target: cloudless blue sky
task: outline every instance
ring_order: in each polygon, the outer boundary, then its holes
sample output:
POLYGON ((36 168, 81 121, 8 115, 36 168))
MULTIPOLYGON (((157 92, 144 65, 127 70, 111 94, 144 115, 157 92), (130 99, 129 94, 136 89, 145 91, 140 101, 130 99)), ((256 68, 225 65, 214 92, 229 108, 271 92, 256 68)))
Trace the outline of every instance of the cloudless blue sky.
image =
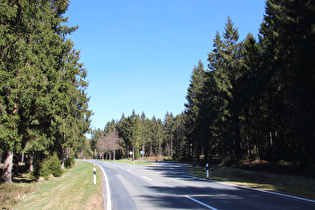
POLYGON ((150 120, 154 115, 163 120, 166 112, 171 112, 175 115, 180 114, 184 109, 185 99, 193 67, 197 65, 200 59, 207 66, 207 55, 212 49, 213 41, 216 31, 223 32, 228 16, 233 20, 234 26, 238 28, 241 41, 251 32, 256 37, 263 19, 265 7, 265 0, 89 0, 71 0, 70 6, 65 16, 69 17, 68 26, 79 25, 79 29, 69 37, 74 41, 76 49, 81 51, 81 60, 88 72, 87 79, 89 83, 88 92, 90 98, 90 108, 94 113, 91 125, 94 129, 98 128, 103 129, 108 121, 120 119, 123 113, 127 116, 131 115, 133 108, 137 114, 145 113, 150 120))

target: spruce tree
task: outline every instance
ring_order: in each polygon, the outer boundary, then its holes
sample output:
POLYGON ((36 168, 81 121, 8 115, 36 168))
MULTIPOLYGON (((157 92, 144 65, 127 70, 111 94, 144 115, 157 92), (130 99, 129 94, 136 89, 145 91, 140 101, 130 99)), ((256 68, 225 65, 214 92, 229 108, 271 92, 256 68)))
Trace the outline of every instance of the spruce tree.
POLYGON ((184 113, 180 114, 175 117, 175 122, 174 147, 173 152, 174 150, 173 157, 176 159, 183 158, 185 153, 186 153, 185 148, 185 139, 186 141, 185 134, 184 115, 184 113))
POLYGON ((264 132, 264 127, 267 123, 267 119, 268 113, 266 103, 267 102, 266 97, 267 94, 265 88, 264 72, 262 70, 262 62, 263 64, 262 51, 260 46, 257 42, 252 34, 248 34, 244 42, 243 49, 242 53, 244 61, 244 65, 242 67, 242 74, 239 80, 239 87, 241 108, 240 112, 241 114, 240 130, 242 133, 242 139, 244 146, 245 154, 249 158, 254 158, 260 161, 260 152, 263 148, 265 144, 262 137, 264 132))
POLYGON ((142 140, 141 151, 144 151, 145 154, 151 154, 152 150, 152 137, 151 128, 150 128, 152 125, 150 121, 146 116, 144 112, 143 111, 140 117, 141 124, 142 140))
POLYGON ((187 140, 189 144, 194 145, 195 156, 199 157, 201 150, 202 146, 201 131, 200 111, 203 102, 202 97, 202 93, 204 86, 206 80, 204 67, 203 62, 199 61, 197 66, 194 67, 191 77, 189 87, 188 87, 186 99, 187 99, 187 103, 185 103, 185 120, 186 134, 187 140))
POLYGON ((308 149, 314 147, 314 112, 312 108, 314 104, 314 74, 312 70, 314 63, 313 55, 314 41, 314 5, 312 1, 302 1, 292 0, 288 1, 278 0, 270 0, 266 2, 266 14, 260 30, 260 44, 264 50, 263 55, 266 61, 263 66, 267 79, 266 88, 269 92, 268 108, 270 115, 269 137, 265 138, 272 142, 275 157, 290 159, 298 157, 305 162, 315 159, 308 149))
POLYGON ((165 115, 163 125, 164 130, 163 135, 164 139, 163 143, 165 152, 164 153, 166 156, 171 157, 173 154, 173 148, 175 132, 175 126, 174 117, 172 113, 167 112, 165 115))
POLYGON ((239 36, 237 28, 235 28, 232 21, 229 16, 227 22, 225 25, 225 31, 223 34, 222 56, 224 60, 223 68, 223 72, 227 72, 226 73, 231 84, 231 89, 229 89, 227 95, 229 95, 229 107, 231 118, 230 127, 230 131, 231 136, 230 137, 233 142, 233 150, 235 158, 239 160, 241 156, 241 143, 239 122, 240 112, 240 95, 239 91, 241 88, 241 84, 239 84, 239 79, 242 73, 241 68, 243 64, 241 49, 242 49, 242 42, 239 42, 239 36))
POLYGON ((155 156, 160 157, 162 156, 162 150, 163 132, 163 125, 161 120, 155 118, 157 117, 153 116, 151 122, 152 120, 152 125, 151 130, 152 136, 153 154, 154 152, 155 156))
MULTIPOLYGON (((11 177, 12 159, 13 151, 18 152, 22 150, 28 145, 28 150, 33 151, 42 151, 46 150, 52 146, 52 142, 58 139, 56 123, 57 125, 62 117, 60 109, 63 105, 56 103, 58 97, 61 89, 72 94, 72 100, 65 99, 64 103, 71 102, 72 104, 67 108, 69 113, 80 117, 85 126, 83 130, 77 129, 71 132, 81 135, 87 130, 89 114, 87 111, 87 99, 83 89, 88 85, 84 80, 86 73, 77 63, 79 53, 72 51, 73 45, 70 40, 66 40, 66 36, 74 31, 75 27, 67 27, 64 23, 68 20, 62 16, 68 8, 68 0, 59 0, 50 2, 44 1, 1 2, 0 34, 1 38, 0 47, 1 54, 0 63, 1 75, 0 104, 1 114, 0 119, 1 125, 0 140, 2 149, 8 152, 8 160, 5 161, 5 170, 0 178, 6 182, 11 182, 11 177), (61 77, 69 70, 76 76, 71 77, 79 79, 80 86, 72 79, 69 85, 65 84, 59 84, 67 79, 61 77), (78 114, 77 109, 84 110, 84 114, 78 114), (57 116, 59 113, 59 120, 57 116)), ((71 125, 78 125, 78 121, 68 119, 71 125)))
POLYGON ((198 150, 203 150, 206 157, 212 153, 220 152, 228 154, 238 159, 241 154, 241 141, 239 124, 240 110, 239 94, 238 87, 239 87, 238 80, 241 74, 241 68, 243 64, 241 51, 242 47, 242 43, 238 41, 239 37, 238 32, 229 16, 228 18, 222 38, 218 31, 213 41, 213 44, 214 49, 208 55, 209 64, 208 65, 209 71, 205 71, 204 84, 199 95, 199 121, 197 130, 199 131, 199 139, 201 147, 199 146, 198 150))
POLYGON ((122 137, 123 145, 127 152, 131 151, 133 152, 132 157, 132 158, 136 158, 136 159, 140 157, 140 150, 142 147, 140 149, 140 145, 142 145, 142 132, 141 121, 139 115, 136 115, 135 111, 133 110, 132 115, 122 120, 121 121, 118 129, 119 131, 120 136, 122 137))

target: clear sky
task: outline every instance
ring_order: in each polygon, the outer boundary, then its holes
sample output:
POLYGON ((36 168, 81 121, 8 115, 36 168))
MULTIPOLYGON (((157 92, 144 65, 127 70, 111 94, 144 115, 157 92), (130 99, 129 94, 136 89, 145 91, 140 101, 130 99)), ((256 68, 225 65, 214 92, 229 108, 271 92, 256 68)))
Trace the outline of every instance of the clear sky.
POLYGON ((91 125, 93 129, 103 129, 108 121, 120 119, 123 113, 127 116, 131 115, 133 108, 137 114, 145 113, 150 120, 154 115, 163 120, 166 112, 171 112, 176 115, 184 111, 184 105, 191 74, 194 67, 200 59, 207 66, 207 55, 212 49, 213 41, 216 31, 223 32, 228 16, 233 20, 234 26, 238 28, 241 41, 250 33, 257 37, 259 27, 262 22, 265 8, 265 0, 89 0, 71 0, 70 6, 65 16, 69 17, 68 26, 79 25, 79 29, 69 37, 74 41, 76 49, 81 51, 81 60, 88 72, 87 79, 89 83, 88 92, 90 98, 90 108, 94 114, 91 125))

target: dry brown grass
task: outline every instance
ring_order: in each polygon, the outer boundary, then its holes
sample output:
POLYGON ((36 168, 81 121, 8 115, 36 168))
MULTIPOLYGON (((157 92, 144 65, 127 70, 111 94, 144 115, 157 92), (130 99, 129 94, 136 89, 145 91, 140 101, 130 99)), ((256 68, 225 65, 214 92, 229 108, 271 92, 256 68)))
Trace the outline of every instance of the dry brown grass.
POLYGON ((5 183, 0 185, 0 209, 10 209, 15 205, 20 202, 26 197, 30 194, 33 193, 38 192, 38 187, 34 184, 27 184, 21 183, 17 184, 15 183, 7 184, 9 183, 5 183))
POLYGON ((7 204, 0 205, 0 209, 6 208, 19 209, 103 209, 102 184, 101 186, 102 176, 101 170, 97 169, 97 185, 93 185, 93 165, 85 162, 79 162, 76 167, 67 171, 60 177, 50 177, 49 180, 41 181, 34 183, 12 184, 7 186, 1 184, 0 186, 5 186, 5 190, 0 193, 3 197, 4 200, 9 200, 11 201, 7 204), (13 198, 17 195, 17 191, 21 193, 18 199, 13 198), (9 189, 14 188, 14 191, 9 189))
MULTIPOLYGON (((223 167, 219 167, 212 170, 210 174, 210 179, 215 181, 224 182, 230 184, 253 188, 282 193, 305 198, 315 200, 315 179, 308 178, 300 176, 286 175, 282 175, 263 172, 249 171, 235 168, 223 167)), ((189 172, 198 176, 206 178, 206 172, 204 167, 190 167, 189 172)))

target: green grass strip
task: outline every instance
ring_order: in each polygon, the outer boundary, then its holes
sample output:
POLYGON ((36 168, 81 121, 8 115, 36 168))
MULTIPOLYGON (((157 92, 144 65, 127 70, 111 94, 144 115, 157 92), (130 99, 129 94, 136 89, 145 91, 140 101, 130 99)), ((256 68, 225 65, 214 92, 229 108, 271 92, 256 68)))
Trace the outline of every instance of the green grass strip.
POLYGON ((100 169, 96 166, 97 176, 97 183, 98 184, 94 185, 93 180, 93 164, 85 162, 77 161, 75 168, 67 170, 61 177, 50 177, 48 181, 40 181, 36 183, 32 183, 38 187, 37 192, 28 195, 17 204, 12 206, 13 209, 96 209, 103 208, 102 191, 102 174, 100 169))

